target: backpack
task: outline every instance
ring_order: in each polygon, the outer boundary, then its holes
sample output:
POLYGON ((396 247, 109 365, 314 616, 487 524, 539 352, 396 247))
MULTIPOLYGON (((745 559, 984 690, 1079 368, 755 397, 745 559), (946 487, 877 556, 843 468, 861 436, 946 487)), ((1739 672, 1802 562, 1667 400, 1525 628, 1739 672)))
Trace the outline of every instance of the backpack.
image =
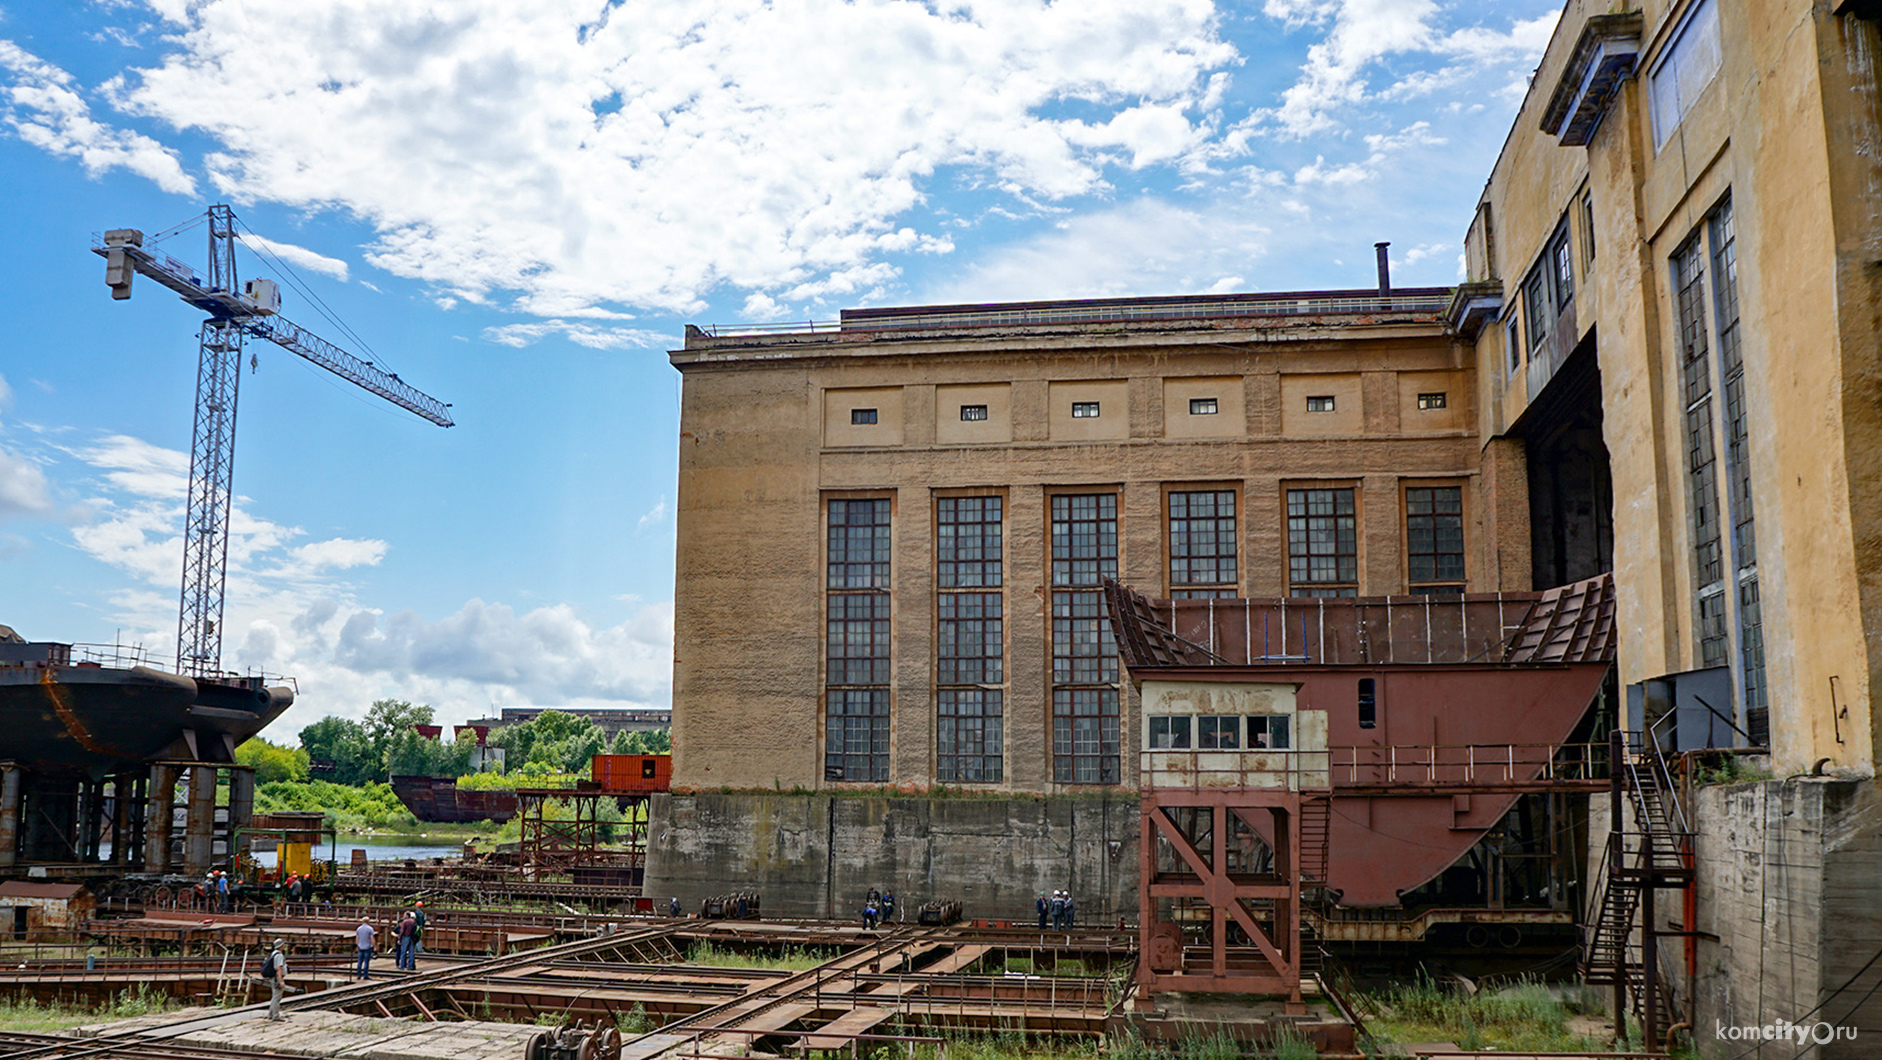
POLYGON ((260 976, 264 979, 275 979, 280 962, 277 952, 270 952, 263 964, 260 976))

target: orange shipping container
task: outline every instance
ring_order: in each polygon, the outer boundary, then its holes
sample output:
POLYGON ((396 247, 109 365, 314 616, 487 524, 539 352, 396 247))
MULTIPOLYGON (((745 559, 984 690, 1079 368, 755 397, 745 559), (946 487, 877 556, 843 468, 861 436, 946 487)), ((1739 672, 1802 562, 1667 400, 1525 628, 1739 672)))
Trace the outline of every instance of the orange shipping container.
POLYGON ((593 781, 602 791, 638 793, 662 792, 669 789, 671 773, 671 755, 625 755, 603 754, 593 756, 591 767, 593 781))

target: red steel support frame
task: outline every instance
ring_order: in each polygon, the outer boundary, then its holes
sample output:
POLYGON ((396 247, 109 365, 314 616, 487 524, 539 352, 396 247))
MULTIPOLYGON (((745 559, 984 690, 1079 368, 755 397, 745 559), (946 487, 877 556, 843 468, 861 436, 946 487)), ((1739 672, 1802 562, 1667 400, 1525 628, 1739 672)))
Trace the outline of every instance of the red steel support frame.
POLYGON ((1137 978, 1141 1005, 1152 993, 1174 991, 1284 995, 1291 1011, 1301 1004, 1301 792, 1278 788, 1181 789, 1145 787, 1141 803, 1141 861, 1144 877, 1140 892, 1141 954, 1137 978), (1192 970, 1179 954, 1171 971, 1169 959, 1152 959, 1153 946, 1167 954, 1171 939, 1180 940, 1180 926, 1158 919, 1158 899, 1202 898, 1211 907, 1209 964, 1192 970), (1261 874, 1229 872, 1229 836, 1238 817, 1255 833, 1273 835, 1274 871, 1261 874), (1205 810, 1210 816, 1210 851, 1200 851, 1163 811, 1178 808, 1205 810), (1191 873, 1165 873, 1158 871, 1157 840, 1167 841, 1191 873), (1243 899, 1272 902, 1273 931, 1255 922, 1243 899), (1242 928, 1253 947, 1231 947, 1227 936, 1231 919, 1242 928), (1258 828, 1255 814, 1270 814, 1269 829, 1258 828))

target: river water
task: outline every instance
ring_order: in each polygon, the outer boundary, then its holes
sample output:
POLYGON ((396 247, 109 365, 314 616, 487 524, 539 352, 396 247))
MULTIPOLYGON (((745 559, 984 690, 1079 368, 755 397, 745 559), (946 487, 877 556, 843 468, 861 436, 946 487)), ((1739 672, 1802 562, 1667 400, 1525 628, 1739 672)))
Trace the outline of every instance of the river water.
MULTIPOLYGON (((462 850, 462 840, 453 841, 414 834, 404 835, 342 835, 331 849, 343 870, 350 863, 352 849, 364 849, 370 861, 409 859, 422 859, 460 854, 462 850)), ((256 861, 262 866, 271 867, 275 865, 276 853, 270 850, 255 852, 256 861)), ((318 860, 329 856, 329 846, 323 842, 313 853, 318 860)))

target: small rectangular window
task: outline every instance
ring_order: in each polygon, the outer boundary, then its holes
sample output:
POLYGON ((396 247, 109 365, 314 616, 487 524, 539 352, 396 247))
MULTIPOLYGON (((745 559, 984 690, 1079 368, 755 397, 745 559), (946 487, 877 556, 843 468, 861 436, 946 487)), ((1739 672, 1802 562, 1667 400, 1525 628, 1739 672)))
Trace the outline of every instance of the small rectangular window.
POLYGON ((1214 717, 1204 716, 1198 718, 1198 748, 1208 750, 1236 750, 1240 748, 1240 718, 1235 716, 1214 717))
POLYGON ((1190 716, 1153 716, 1149 717, 1150 729, 1150 749, 1185 750, 1191 748, 1191 720, 1190 716))
POLYGON ((872 425, 878 423, 878 410, 874 408, 852 408, 850 421, 852 425, 872 425))
POLYGON ((1519 338, 1519 321, 1513 312, 1507 324, 1506 335, 1506 348, 1508 359, 1508 371, 1513 375, 1521 368, 1522 348, 1519 338))
POLYGON ((1447 392, 1432 392, 1417 394, 1417 407, 1421 410, 1428 410, 1443 409, 1447 407, 1447 392))
POLYGON ((1363 729, 1371 729, 1376 727, 1376 707, 1375 678, 1365 678, 1358 681, 1357 700, 1357 714, 1359 727, 1363 729))
POLYGON ((1212 398, 1192 398, 1189 402, 1189 411, 1191 415, 1216 415, 1218 411, 1218 399, 1212 398))
POLYGON ((1284 750, 1290 748, 1290 717, 1286 715, 1252 715, 1247 717, 1248 740, 1247 747, 1251 750, 1284 750))
POLYGON ((1310 396, 1306 398, 1306 411, 1311 412, 1335 412, 1336 401, 1334 396, 1325 395, 1323 396, 1310 396))
POLYGON ((1090 402, 1074 402, 1072 406, 1072 418, 1098 418, 1100 414, 1100 402, 1094 401, 1090 402))
POLYGON ((965 422, 986 421, 989 417, 988 405, 978 404, 976 405, 962 405, 959 412, 960 420, 965 422))

